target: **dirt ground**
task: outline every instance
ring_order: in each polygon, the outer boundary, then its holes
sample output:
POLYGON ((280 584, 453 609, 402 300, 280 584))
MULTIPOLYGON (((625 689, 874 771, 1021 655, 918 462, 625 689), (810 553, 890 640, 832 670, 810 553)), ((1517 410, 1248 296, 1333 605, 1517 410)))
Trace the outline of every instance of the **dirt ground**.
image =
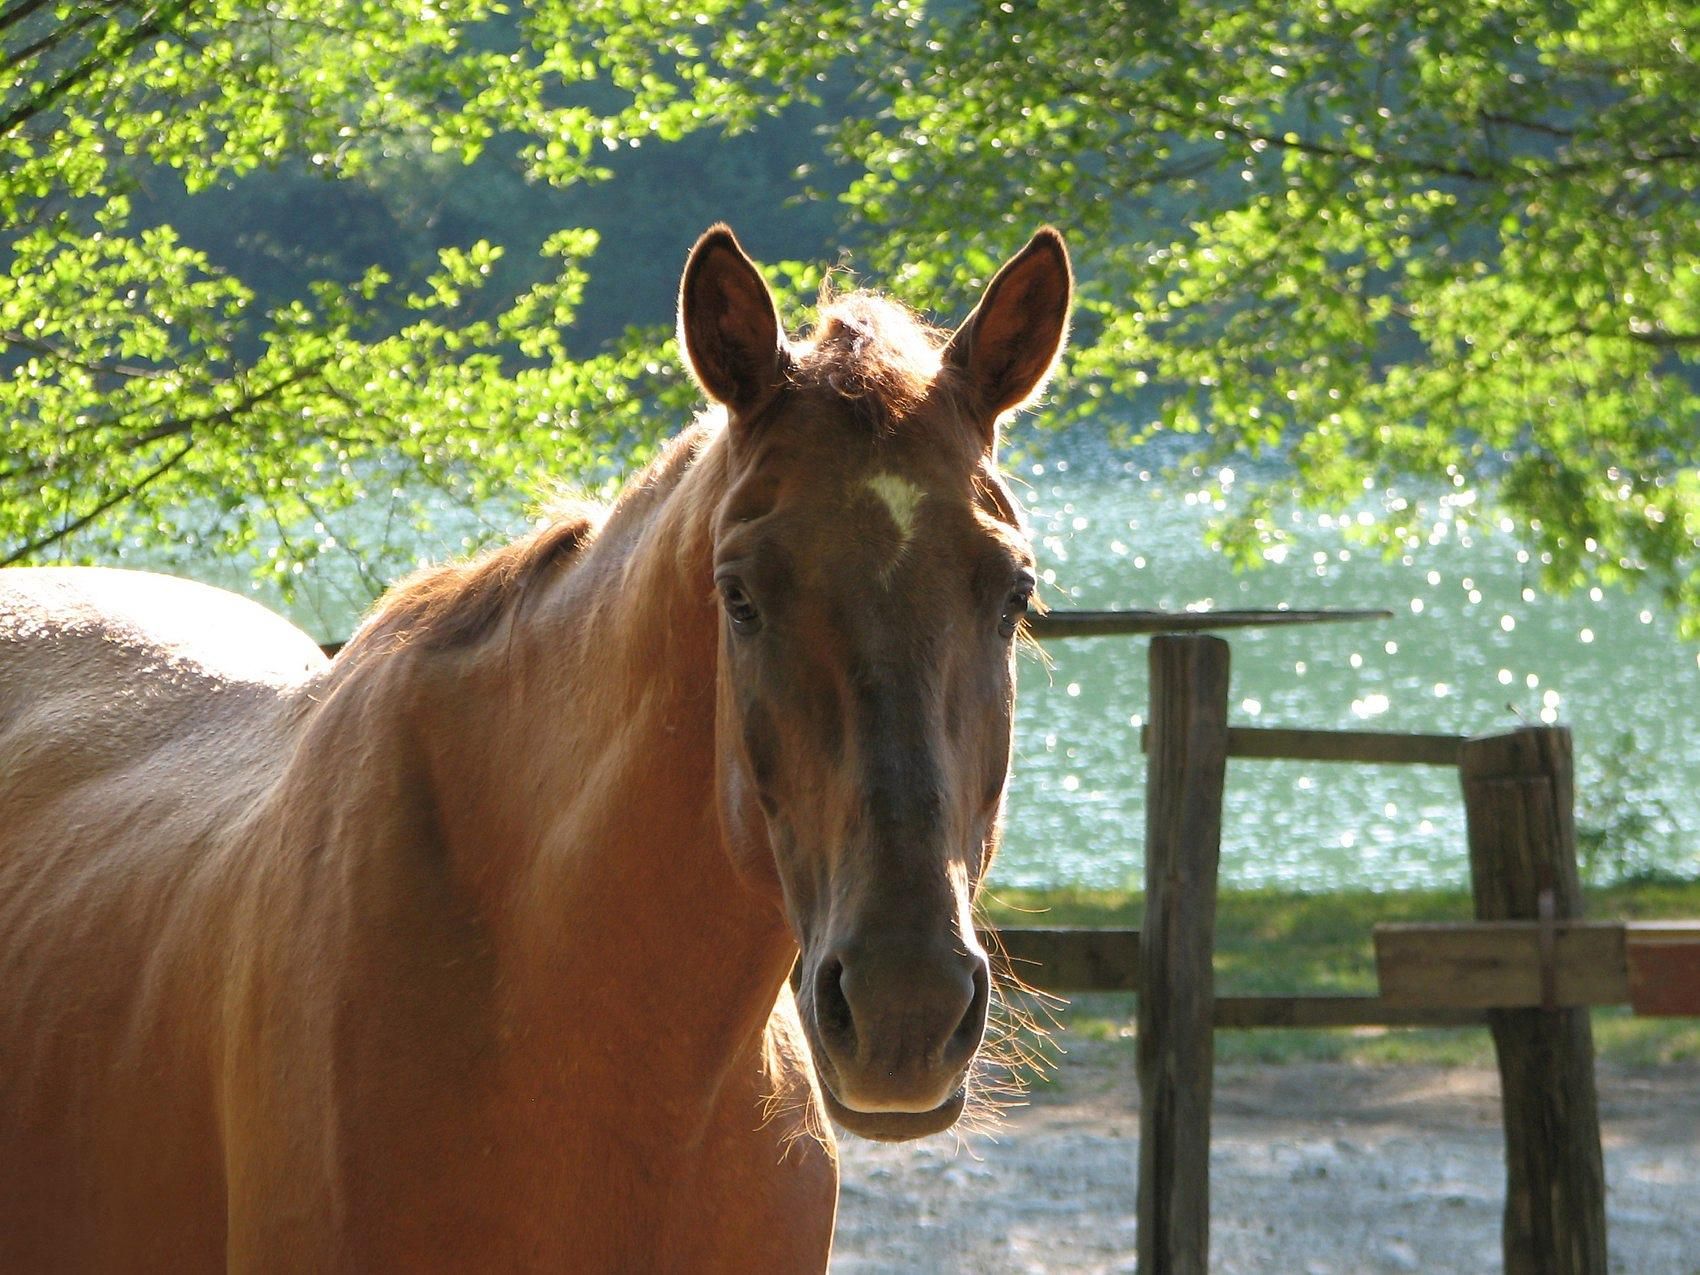
MULTIPOLYGON (((1389 1271, 1477 1275, 1502 1269, 1499 1234, 1504 1178, 1497 1077, 1491 1070, 1293 1064, 1268 1067, 1224 1066, 1217 1069, 1213 1135, 1211 1270, 1222 1275, 1367 1275, 1389 1271)), ((903 1146, 880 1146, 841 1135, 843 1182, 833 1275, 1038 1272, 1132 1272, 1135 1268, 1135 1176, 1138 1118, 1132 1047, 1126 1041, 1071 1043, 1057 1082, 1042 1089, 993 1136, 942 1136, 903 1146)), ((1631 1275, 1700 1275, 1700 1066, 1645 1071, 1599 1069, 1599 1089, 1607 1180, 1611 1270, 1631 1275)))

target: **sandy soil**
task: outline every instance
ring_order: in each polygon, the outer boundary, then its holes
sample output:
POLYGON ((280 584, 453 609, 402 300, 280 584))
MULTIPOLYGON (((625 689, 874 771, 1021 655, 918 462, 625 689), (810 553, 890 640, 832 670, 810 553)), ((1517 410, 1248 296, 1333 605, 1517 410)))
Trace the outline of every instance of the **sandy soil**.
MULTIPOLYGON (((1212 1270, 1223 1275, 1364 1275, 1383 1272, 1491 1272, 1501 1269, 1499 1230, 1505 1177, 1496 1074, 1481 1070, 1304 1064, 1217 1069, 1212 1160, 1212 1270)), ((834 1275, 887 1273, 1118 1272, 1134 1270, 1137 1091, 1129 1042, 1078 1042, 1061 1065, 1057 1082, 1041 1090, 993 1136, 940 1137, 893 1148, 842 1137, 843 1186, 834 1275)), ((1599 1070, 1612 1270, 1632 1275, 1700 1275, 1700 1066, 1643 1071, 1599 1070)))

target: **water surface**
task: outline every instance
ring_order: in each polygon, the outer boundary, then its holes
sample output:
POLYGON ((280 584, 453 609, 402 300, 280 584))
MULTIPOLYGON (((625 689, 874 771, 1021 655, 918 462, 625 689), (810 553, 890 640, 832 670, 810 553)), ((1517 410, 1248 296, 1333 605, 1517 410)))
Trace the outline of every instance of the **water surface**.
MULTIPOLYGON (((1569 725, 1575 737, 1579 784, 1585 785, 1628 734, 1640 772, 1635 781, 1669 808, 1676 826, 1665 830, 1671 868, 1700 872, 1700 825, 1690 795, 1700 789, 1700 738, 1690 726, 1700 692, 1696 645, 1677 639, 1673 622, 1650 592, 1593 591, 1552 598, 1541 589, 1537 567, 1511 534, 1461 530, 1437 493, 1425 499, 1425 534, 1393 558, 1353 542, 1344 523, 1368 510, 1284 515, 1295 542, 1279 564, 1238 573, 1204 544, 1207 526, 1220 509, 1194 487, 1161 482, 1140 464, 1089 439, 1074 439, 1019 467, 1053 608, 1386 608, 1394 614, 1384 621, 1224 633, 1232 650, 1230 722, 1245 725, 1476 734, 1547 721, 1569 725)), ((1147 705, 1147 638, 1106 637, 1048 642, 1049 669, 1032 657, 1022 664, 1016 770, 998 879, 1012 884, 1114 886, 1140 881, 1144 810, 1139 730, 1147 705)), ((1453 768, 1236 760, 1229 763, 1222 860, 1223 884, 1321 889, 1462 885, 1468 874, 1458 776, 1453 768)))

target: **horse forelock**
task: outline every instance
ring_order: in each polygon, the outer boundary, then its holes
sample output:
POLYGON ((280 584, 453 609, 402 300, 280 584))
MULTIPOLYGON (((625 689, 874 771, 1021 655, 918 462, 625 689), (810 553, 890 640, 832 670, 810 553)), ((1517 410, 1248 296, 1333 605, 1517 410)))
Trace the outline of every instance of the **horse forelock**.
POLYGON ((794 359, 789 378, 793 386, 825 390, 847 402, 857 417, 878 431, 889 430, 914 417, 918 406, 930 399, 956 400, 959 389, 955 372, 942 364, 944 334, 930 326, 899 302, 867 291, 822 297, 818 321, 794 359))

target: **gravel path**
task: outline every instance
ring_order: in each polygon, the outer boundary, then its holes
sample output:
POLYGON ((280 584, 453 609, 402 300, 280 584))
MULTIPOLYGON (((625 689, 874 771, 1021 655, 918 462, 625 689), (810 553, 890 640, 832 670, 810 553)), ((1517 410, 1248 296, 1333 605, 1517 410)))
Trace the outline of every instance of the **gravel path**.
MULTIPOLYGON (((1224 1066, 1217 1071, 1212 1159, 1212 1271, 1225 1275, 1362 1275, 1387 1272, 1483 1274, 1501 1269, 1499 1231, 1504 1179, 1496 1074, 1485 1070, 1302 1064, 1266 1067, 1224 1066)), ((1061 1064, 1058 1080, 1010 1115, 995 1137, 946 1135, 896 1148, 841 1138, 844 1182, 833 1275, 1133 1271, 1138 1114, 1130 1042, 1078 1042, 1061 1064)), ((1611 1269, 1630 1275, 1700 1275, 1700 1065, 1641 1071, 1600 1068, 1599 1081, 1607 1175, 1611 1269)))

